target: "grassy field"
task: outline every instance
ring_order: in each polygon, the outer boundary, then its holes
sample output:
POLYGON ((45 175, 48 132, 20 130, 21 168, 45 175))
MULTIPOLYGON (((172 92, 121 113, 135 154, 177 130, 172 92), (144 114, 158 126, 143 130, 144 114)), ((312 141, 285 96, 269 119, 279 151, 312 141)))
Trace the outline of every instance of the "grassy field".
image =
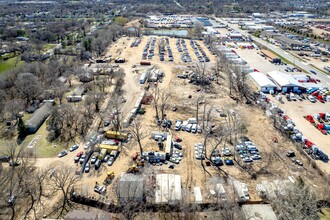
POLYGON ((18 57, 14 57, 16 58, 11 58, 5 61, 0 61, 0 73, 11 70, 20 65, 24 62, 23 61, 19 61, 17 62, 18 57))
POLYGON ((321 213, 319 213, 320 220, 330 220, 330 208, 326 208, 322 209, 323 214, 321 213))

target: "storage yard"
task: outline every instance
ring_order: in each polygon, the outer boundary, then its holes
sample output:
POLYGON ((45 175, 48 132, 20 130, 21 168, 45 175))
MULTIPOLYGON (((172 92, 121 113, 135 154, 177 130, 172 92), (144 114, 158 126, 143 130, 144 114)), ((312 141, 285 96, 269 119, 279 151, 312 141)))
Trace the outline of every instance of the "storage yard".
MULTIPOLYGON (((272 120, 265 115, 261 109, 253 105, 236 105, 236 101, 227 97, 228 89, 221 85, 212 82, 212 93, 202 91, 197 84, 189 83, 191 75, 196 69, 191 66, 208 65, 214 65, 216 56, 212 55, 212 50, 200 41, 193 41, 181 39, 156 37, 151 36, 137 39, 122 38, 113 46, 109 50, 106 56, 122 57, 125 62, 117 64, 125 71, 124 98, 126 102, 122 104, 121 111, 125 120, 125 127, 121 133, 113 132, 104 124, 105 136, 94 136, 84 147, 87 152, 93 144, 99 142, 100 153, 70 153, 64 158, 47 161, 41 160, 40 163, 67 164, 83 171, 77 189, 79 194, 94 197, 99 194, 105 203, 119 202, 114 200, 115 187, 122 182, 141 181, 127 175, 139 174, 142 169, 147 173, 155 174, 156 185, 160 185, 151 200, 157 203, 176 203, 184 198, 189 203, 200 203, 211 202, 215 199, 213 195, 217 193, 224 199, 231 198, 241 202, 252 201, 261 201, 260 190, 256 186, 263 181, 272 181, 282 180, 292 184, 298 176, 302 176, 307 182, 318 179, 322 180, 318 173, 314 171, 312 164, 292 143, 284 138, 272 125, 272 120), (226 125, 228 117, 234 117, 243 126, 248 124, 248 129, 240 131, 243 138, 233 137, 235 141, 230 144, 229 140, 224 141, 214 149, 214 143, 204 146, 204 129, 216 129, 226 125), (149 84, 149 92, 153 91, 152 83, 158 83, 158 88, 170 91, 167 103, 166 119, 155 123, 155 111, 152 103, 152 99, 144 89, 149 84), (138 145, 130 135, 129 124, 139 120, 143 121, 142 129, 145 136, 141 141, 143 148, 142 156, 138 145), (196 102, 200 109, 209 109, 213 121, 218 125, 204 125, 196 120, 196 102), (176 192, 182 191, 182 198, 177 195, 167 196, 171 194, 162 183, 170 187, 174 188, 176 192), (287 156, 288 151, 294 152, 294 161, 287 156), (210 62, 201 62, 201 58, 206 61, 207 56, 210 62), (251 176, 258 176, 257 181, 251 176)), ((316 133, 322 138, 316 144, 322 146, 326 144, 323 134, 311 126, 302 116, 316 110, 315 106, 320 104, 313 104, 308 101, 300 102, 310 106, 299 112, 299 116, 290 114, 301 108, 299 101, 282 104, 283 110, 287 108, 287 114, 296 121, 297 127, 306 126, 307 130, 301 129, 307 137, 312 136, 316 133)), ((238 55, 242 51, 258 51, 254 49, 238 49, 238 55)), ((205 74, 213 75, 207 67, 205 74)), ((80 146, 77 152, 81 151, 84 146, 80 146)), ((202 118, 202 111, 197 116, 202 118)), ((269 64, 274 69, 275 64, 269 64)), ((321 166, 321 162, 316 162, 321 166)))

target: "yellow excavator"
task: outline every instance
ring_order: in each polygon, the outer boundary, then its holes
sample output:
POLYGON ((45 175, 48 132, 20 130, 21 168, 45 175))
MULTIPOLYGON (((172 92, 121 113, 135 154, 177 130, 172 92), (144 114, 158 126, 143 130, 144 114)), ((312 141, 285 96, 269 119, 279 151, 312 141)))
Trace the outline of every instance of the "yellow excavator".
POLYGON ((111 171, 107 172, 107 176, 104 181, 104 185, 107 185, 111 183, 115 176, 115 175, 114 171, 109 172, 111 171))
POLYGON ((139 168, 137 168, 136 164, 134 164, 130 167, 129 168, 127 171, 127 173, 134 173, 132 174, 140 172, 139 168))

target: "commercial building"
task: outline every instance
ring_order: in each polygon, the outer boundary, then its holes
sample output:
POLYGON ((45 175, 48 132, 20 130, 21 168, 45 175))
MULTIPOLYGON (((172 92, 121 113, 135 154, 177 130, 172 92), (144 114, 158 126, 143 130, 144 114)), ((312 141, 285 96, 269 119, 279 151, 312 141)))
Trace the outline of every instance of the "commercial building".
POLYGON ((284 46, 291 48, 310 48, 310 44, 306 43, 303 43, 299 41, 295 40, 283 35, 279 35, 281 36, 274 36, 274 40, 275 40, 283 46, 284 46))
POLYGON ((277 87, 274 82, 271 81, 265 74, 258 72, 253 72, 251 73, 250 74, 251 78, 253 79, 258 86, 258 87, 261 92, 268 93, 272 90, 272 91, 276 91, 277 89, 277 87))
POLYGON ((273 80, 282 92, 291 92, 300 93, 304 91, 305 89, 305 87, 295 79, 295 78, 290 75, 277 71, 273 71, 267 74, 273 80))
POLYGON ((261 53, 266 57, 273 63, 281 63, 281 59, 270 51, 266 50, 260 50, 261 53))

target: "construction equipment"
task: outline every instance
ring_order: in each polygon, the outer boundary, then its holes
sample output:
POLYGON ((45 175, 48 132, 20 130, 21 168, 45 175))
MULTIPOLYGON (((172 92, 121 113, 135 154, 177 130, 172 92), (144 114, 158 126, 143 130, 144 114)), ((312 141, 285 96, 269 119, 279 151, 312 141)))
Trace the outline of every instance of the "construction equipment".
POLYGON ((137 160, 136 163, 137 166, 144 167, 144 161, 145 163, 144 159, 139 159, 141 160, 137 160))
POLYGON ((115 176, 115 175, 114 171, 109 172, 111 171, 107 172, 107 177, 105 179, 103 184, 106 185, 110 184, 111 183, 115 176))
POLYGON ((136 164, 134 164, 130 167, 129 168, 127 171, 127 173, 133 173, 134 174, 139 172, 141 171, 137 168, 136 164))

